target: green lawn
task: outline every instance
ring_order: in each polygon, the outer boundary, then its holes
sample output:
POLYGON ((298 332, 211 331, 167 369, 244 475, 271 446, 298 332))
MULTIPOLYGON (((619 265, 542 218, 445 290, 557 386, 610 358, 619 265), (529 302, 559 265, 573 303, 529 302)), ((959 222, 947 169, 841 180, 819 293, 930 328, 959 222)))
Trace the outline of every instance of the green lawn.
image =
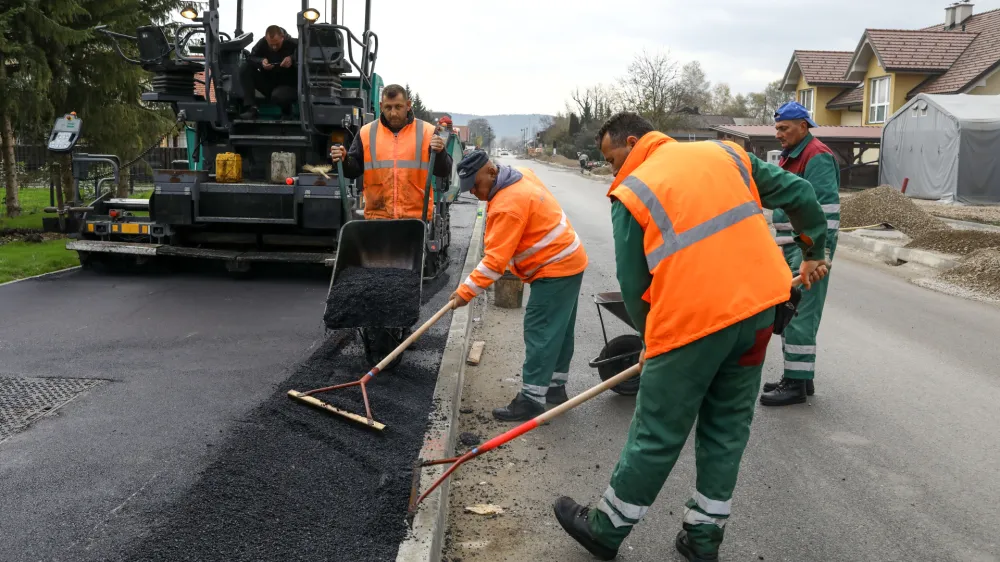
MULTIPOLYGON (((8 218, 0 197, 0 230, 18 228, 42 230, 42 218, 47 215, 41 210, 49 205, 49 190, 45 188, 23 188, 18 191, 22 212, 21 216, 14 218, 8 218)), ((152 190, 137 190, 130 198, 148 198, 152 190)), ((49 214, 50 217, 55 217, 55 214, 49 214)), ((143 213, 135 213, 139 215, 143 213)))
POLYGON ((37 243, 14 242, 0 246, 0 283, 42 274, 78 265, 77 252, 65 250, 66 242, 64 238, 37 243))

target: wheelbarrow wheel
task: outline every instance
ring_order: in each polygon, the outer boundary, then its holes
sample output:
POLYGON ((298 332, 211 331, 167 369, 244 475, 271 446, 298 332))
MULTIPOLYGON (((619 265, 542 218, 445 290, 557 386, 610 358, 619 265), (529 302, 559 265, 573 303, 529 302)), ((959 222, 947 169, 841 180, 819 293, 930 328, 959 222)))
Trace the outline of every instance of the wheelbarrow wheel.
MULTIPOLYGON (((361 329, 361 334, 367 361, 372 366, 376 365, 392 352, 406 337, 405 330, 399 329, 375 328, 361 329)), ((382 370, 384 371, 393 370, 402 360, 404 353, 399 355, 382 370)))
MULTIPOLYGON (((598 366, 598 372, 600 377, 604 382, 638 363, 638 354, 643 348, 643 342, 640 336, 631 334, 614 337, 602 350, 598 359, 603 360, 624 355, 629 356, 598 366)), ((639 389, 639 376, 635 377, 616 386, 611 389, 615 393, 625 396, 635 396, 639 389)))

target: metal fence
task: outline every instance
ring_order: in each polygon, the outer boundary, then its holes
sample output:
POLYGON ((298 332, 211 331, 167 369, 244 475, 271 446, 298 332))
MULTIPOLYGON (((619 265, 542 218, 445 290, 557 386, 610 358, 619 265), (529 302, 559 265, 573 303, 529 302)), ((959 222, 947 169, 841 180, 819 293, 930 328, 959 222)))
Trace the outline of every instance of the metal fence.
MULTIPOLYGON (((50 182, 53 157, 44 145, 17 145, 15 149, 16 172, 18 176, 19 185, 23 187, 48 187, 50 182)), ((152 182, 154 169, 172 168, 172 162, 176 160, 187 160, 187 148, 156 147, 143 158, 130 167, 130 183, 135 184, 147 184, 152 182)), ((95 165, 88 171, 88 176, 97 176, 111 173, 110 167, 106 166, 95 165)))

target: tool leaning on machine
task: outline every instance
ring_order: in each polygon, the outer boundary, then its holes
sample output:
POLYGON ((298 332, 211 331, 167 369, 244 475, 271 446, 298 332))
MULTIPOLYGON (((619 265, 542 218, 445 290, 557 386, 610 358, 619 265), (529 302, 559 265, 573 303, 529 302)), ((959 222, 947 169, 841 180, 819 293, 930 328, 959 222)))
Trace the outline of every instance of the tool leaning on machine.
MULTIPOLYGON (((621 386, 638 377, 641 371, 640 365, 635 364, 616 375, 608 378, 564 403, 545 412, 495 437, 457 457, 425 461, 419 459, 414 466, 410 500, 407 517, 411 523, 419 505, 424 500, 464 463, 513 440, 529 432, 602 393, 607 390, 621 386), (422 493, 418 494, 421 468, 446 464, 451 465, 422 493)), ((794 315, 796 306, 801 296, 800 287, 804 281, 800 275, 790 279, 791 296, 789 301, 777 307, 773 329, 775 334, 780 334, 794 315)))

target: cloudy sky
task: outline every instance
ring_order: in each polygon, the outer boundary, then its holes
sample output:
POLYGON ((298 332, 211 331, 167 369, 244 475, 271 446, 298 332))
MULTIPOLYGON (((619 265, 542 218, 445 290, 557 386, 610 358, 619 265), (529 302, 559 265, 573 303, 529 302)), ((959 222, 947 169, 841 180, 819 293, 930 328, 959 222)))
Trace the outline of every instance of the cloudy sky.
MULTIPOLYGON (((735 92, 756 91, 783 74, 793 49, 854 50, 865 28, 913 29, 944 22, 944 7, 953 0, 634 0, 628 2, 600 0, 507 0, 500 2, 477 0, 436 0, 424 3, 411 0, 372 0, 372 27, 379 34, 380 48, 376 71, 388 82, 410 83, 432 109, 481 114, 518 113, 553 113, 562 110, 572 88, 611 81, 621 75, 634 55, 642 50, 668 52, 679 62, 700 60, 711 82, 728 82, 735 92)), ((246 0, 244 29, 260 37, 267 25, 274 23, 293 31, 298 1, 246 0)), ((352 29, 363 30, 364 0, 340 0, 346 22, 352 29)), ((235 0, 221 0, 222 29, 231 31, 235 24, 235 0)), ((1000 8, 1000 0, 978 0, 975 13, 1000 8)), ((313 0, 310 5, 327 17, 330 3, 313 0)))

